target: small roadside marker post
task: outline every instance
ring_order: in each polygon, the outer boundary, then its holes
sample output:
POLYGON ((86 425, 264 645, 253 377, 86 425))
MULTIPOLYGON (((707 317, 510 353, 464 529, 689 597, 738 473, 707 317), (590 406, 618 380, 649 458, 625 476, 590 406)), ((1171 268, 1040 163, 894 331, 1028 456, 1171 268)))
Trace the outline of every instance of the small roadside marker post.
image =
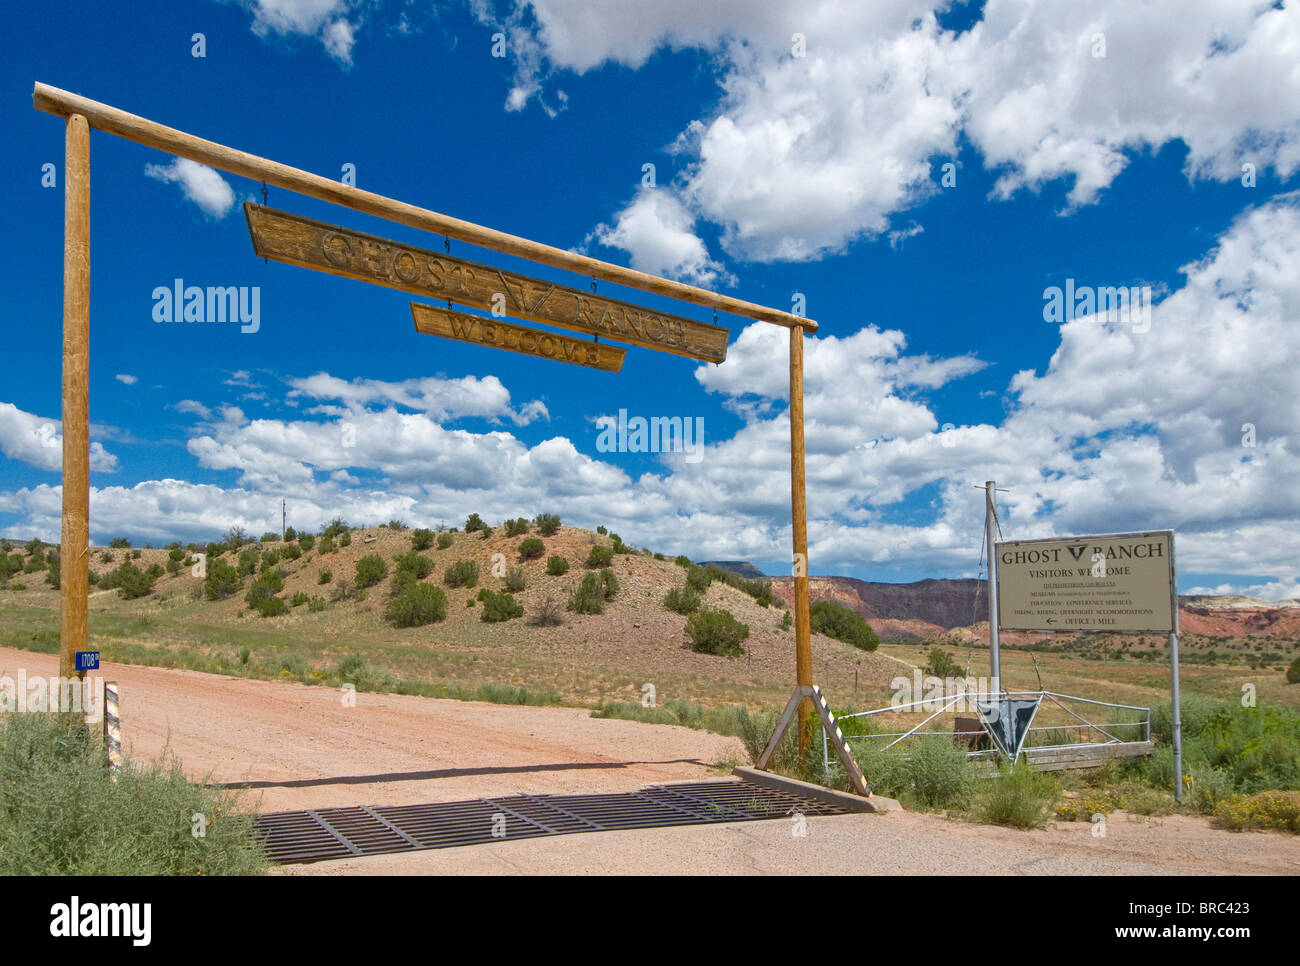
POLYGON ((104 686, 104 704, 103 725, 107 766, 112 780, 116 781, 121 770, 122 760, 120 721, 120 703, 118 683, 105 681, 104 686))

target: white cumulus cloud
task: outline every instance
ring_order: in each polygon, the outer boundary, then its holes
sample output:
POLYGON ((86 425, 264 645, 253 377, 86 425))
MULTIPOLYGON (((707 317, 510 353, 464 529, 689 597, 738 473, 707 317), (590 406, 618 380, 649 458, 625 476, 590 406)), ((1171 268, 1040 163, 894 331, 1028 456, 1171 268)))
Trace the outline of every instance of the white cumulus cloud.
POLYGON ((632 268, 652 274, 674 278, 709 287, 719 281, 734 285, 735 279, 724 271, 720 264, 711 259, 704 243, 693 230, 694 220, 684 205, 665 188, 645 187, 616 216, 614 225, 600 224, 588 238, 608 247, 621 249, 629 253, 632 268))
MULTIPOLYGON (((0 402, 0 451, 6 458, 23 462, 35 468, 58 472, 62 467, 62 441, 60 421, 40 417, 22 410, 10 403, 0 402)), ((101 442, 91 441, 89 450, 91 471, 114 472, 118 467, 117 457, 105 450, 101 442)))
POLYGON ((208 216, 219 219, 225 217, 235 204, 235 194, 231 187, 217 171, 205 165, 183 158, 175 158, 171 164, 165 165, 150 163, 145 166, 145 175, 161 182, 179 184, 185 198, 195 203, 208 216))

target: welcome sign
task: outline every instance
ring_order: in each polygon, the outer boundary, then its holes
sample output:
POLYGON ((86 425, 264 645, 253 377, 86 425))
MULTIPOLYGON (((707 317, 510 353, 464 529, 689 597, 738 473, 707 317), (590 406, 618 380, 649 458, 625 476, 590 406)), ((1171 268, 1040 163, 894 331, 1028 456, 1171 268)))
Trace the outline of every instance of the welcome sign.
POLYGON ((1026 631, 1103 631, 1168 634, 1177 632, 1173 530, 1141 532, 995 543, 999 624, 1002 629, 1026 631))

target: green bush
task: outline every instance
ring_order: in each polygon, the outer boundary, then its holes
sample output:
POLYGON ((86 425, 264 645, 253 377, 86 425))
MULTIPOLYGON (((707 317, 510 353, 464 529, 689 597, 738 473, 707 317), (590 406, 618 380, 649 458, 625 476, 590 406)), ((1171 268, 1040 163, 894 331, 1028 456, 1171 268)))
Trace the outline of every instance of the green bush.
MULTIPOLYGON (((253 582, 245 596, 245 600, 251 609, 257 610, 265 616, 273 616, 263 612, 263 605, 284 589, 282 576, 276 569, 262 574, 253 582)), ((268 609, 274 610, 276 605, 267 605, 268 609)))
POLYGON ((477 513, 471 513, 467 519, 463 529, 465 533, 470 533, 484 529, 490 529, 480 517, 477 513))
POLYGON ((66 727, 61 715, 47 714, 0 714, 0 875, 11 876, 206 876, 262 874, 269 866, 253 830, 252 815, 231 793, 187 781, 178 763, 168 755, 156 764, 128 762, 114 782, 105 768, 100 736, 80 724, 66 727))
MULTIPOLYGON (((125 538, 118 537, 109 540, 108 547, 115 549, 124 549, 131 548, 132 544, 131 541, 125 538)), ((27 548, 29 554, 33 553, 31 543, 28 543, 27 548)), ((39 549, 39 544, 37 541, 37 546, 39 549)))
POLYGON ((280 616, 287 612, 289 608, 283 598, 272 596, 258 601, 253 607, 262 618, 280 616))
POLYGON ((355 584, 360 590, 376 585, 388 575, 388 567, 383 558, 376 554, 372 554, 363 557, 356 562, 355 569, 355 584))
POLYGON ((204 591, 208 600, 219 600, 227 598, 236 593, 242 585, 242 578, 236 568, 219 559, 207 561, 207 575, 204 582, 204 591))
POLYGON ((396 575, 399 583, 422 580, 427 577, 433 572, 434 566, 432 559, 413 550, 406 553, 396 558, 396 575))
POLYGON ((692 561, 684 555, 679 555, 674 559, 674 563, 678 566, 685 568, 692 566, 692 561))
POLYGON ((451 547, 454 539, 450 532, 443 532, 438 534, 437 541, 437 545, 438 549, 447 549, 451 547))
POLYGON ((340 518, 337 517, 321 530, 321 537, 330 537, 336 539, 349 532, 350 528, 348 524, 340 518))
MULTIPOLYGON (((1187 693, 1181 701, 1184 774, 1191 777, 1193 797, 1202 796, 1198 810, 1211 813, 1215 804, 1230 793, 1250 794, 1268 789, 1300 790, 1300 715, 1274 706, 1246 708, 1235 702, 1226 702, 1187 693), (1206 784, 1213 786, 1203 791, 1196 786, 1206 784)), ((1167 702, 1152 709, 1151 731, 1158 744, 1145 769, 1150 782, 1159 787, 1172 787, 1174 779, 1171 751, 1171 712, 1167 702)))
POLYGON ((712 581, 712 574, 705 568, 691 564, 687 566, 686 584, 689 589, 701 594, 708 589, 712 581))
POLYGON ((418 528, 411 532, 412 549, 417 552, 425 550, 433 546, 435 537, 433 531, 428 529, 418 528))
POLYGON ((291 677, 303 680, 309 676, 312 669, 311 663, 303 654, 296 652, 290 652, 280 656, 278 669, 281 677, 291 677))
POLYGON ((329 584, 333 578, 332 570, 327 568, 321 570, 318 574, 317 580, 318 584, 323 585, 329 584))
POLYGON ((528 533, 530 526, 529 522, 525 518, 521 517, 519 518, 505 521, 504 526, 507 537, 513 537, 520 536, 528 533))
POLYGON ((444 582, 451 587, 472 587, 476 585, 479 577, 479 565, 473 561, 463 560, 455 563, 448 568, 444 575, 444 582))
POLYGON ((613 559, 613 551, 610 547, 599 545, 594 545, 591 549, 585 562, 586 567, 593 569, 609 566, 613 559))
MULTIPOLYGON (((866 621, 859 613, 832 601, 818 601, 810 606, 810 625, 813 632, 821 633, 866 651, 875 651, 879 645, 879 640, 866 621)), ((938 675, 945 678, 950 675, 938 675)))
MULTIPOLYGON (((910 745, 906 771, 908 776, 912 804, 929 809, 964 809, 969 805, 978 780, 965 751, 947 736, 919 737, 910 745)), ((858 746, 864 742, 853 742, 858 746)))
POLYGON ((710 578, 714 581, 723 583, 742 591, 753 598, 761 606, 767 607, 772 606, 772 597, 771 582, 766 579, 750 579, 717 564, 710 563, 705 567, 710 578))
POLYGON ((557 693, 548 688, 535 689, 531 691, 525 687, 486 683, 479 686, 473 693, 473 700, 492 703, 512 705, 526 705, 541 706, 559 704, 561 699, 557 693))
POLYGON ((146 596, 152 591, 155 578, 128 562, 124 562, 115 572, 113 585, 119 589, 120 596, 125 599, 135 599, 146 596))
POLYGON ((326 534, 321 536, 318 546, 320 554, 323 555, 336 552, 337 549, 334 538, 330 535, 326 534))
POLYGON ((338 545, 344 548, 348 547, 352 541, 351 534, 349 531, 344 531, 338 538, 338 545))
POLYGON ((316 540, 315 536, 309 533, 304 532, 298 535, 298 543, 303 552, 310 552, 316 544, 316 540))
POLYGON ((599 574, 595 572, 589 572, 584 575, 580 583, 569 590, 568 609, 577 613, 590 614, 600 614, 604 613, 606 598, 604 582, 599 574))
POLYGON ((290 543, 280 548, 279 552, 282 559, 290 561, 296 560, 300 558, 303 552, 301 547, 296 543, 290 543))
MULTIPOLYGON (((1185 766, 1187 799, 1194 810, 1200 814, 1213 815, 1220 802, 1236 794, 1233 777, 1227 770, 1206 765, 1185 766)), ((1159 757, 1166 760, 1161 764, 1167 764, 1160 777, 1167 779, 1159 787, 1173 789, 1172 748, 1157 746, 1152 758, 1159 757)))
POLYGON ((309 603, 311 597, 305 592, 299 591, 294 594, 290 601, 290 606, 295 608, 303 605, 309 603))
POLYGON ((241 577, 250 576, 256 571, 259 559, 259 553, 255 548, 249 547, 240 552, 238 558, 238 570, 241 577))
POLYGON ((560 576, 568 572, 570 565, 566 557, 552 555, 548 558, 547 565, 547 575, 560 576))
POLYGON ((560 516, 548 513, 544 513, 539 515, 535 518, 534 523, 542 537, 549 537, 557 533, 561 524, 560 516))
POLYGON ((1245 708, 1229 703, 1220 707, 1196 737, 1197 748, 1207 764, 1227 770, 1233 777, 1237 791, 1249 794, 1265 790, 1300 790, 1300 716, 1272 706, 1245 708))
POLYGON ((521 542, 518 549, 519 554, 522 559, 535 559, 543 555, 545 549, 543 541, 536 537, 529 537, 521 542))
POLYGON ((10 556, 8 551, 0 552, 0 583, 4 583, 16 574, 22 572, 22 563, 20 558, 16 556, 10 556))
POLYGON ((507 591, 512 592, 518 592, 524 590, 526 586, 525 574, 522 568, 511 568, 507 570, 505 578, 505 586, 507 591))
POLYGON ((524 611, 523 607, 518 605, 514 597, 508 593, 496 593, 488 591, 487 596, 483 599, 484 605, 480 618, 484 622, 501 622, 523 616, 524 611))
POLYGON ((602 589, 606 600, 612 599, 620 590, 620 584, 613 570, 609 568, 605 568, 600 571, 600 576, 602 585, 602 589))
POLYGON ((1286 675, 1286 679, 1289 684, 1293 684, 1300 683, 1300 658, 1297 658, 1288 668, 1286 675))
POLYGON ((955 659, 947 652, 938 648, 933 648, 928 655, 927 662, 923 670, 926 675, 930 675, 945 679, 962 677, 964 672, 955 659))
POLYGON ((694 614, 702 604, 702 597, 688 586, 681 589, 673 588, 668 591, 663 599, 664 606, 669 610, 685 615, 694 614))
POLYGON ((703 608, 689 618, 686 624, 686 632, 692 641, 692 649, 701 653, 733 657, 745 653, 740 643, 749 636, 749 626, 738 621, 729 611, 703 608))
POLYGON ((410 627, 421 626, 444 620, 446 616, 448 600, 442 589, 428 584, 417 583, 409 586, 390 601, 386 609, 386 620, 398 627, 410 627))
POLYGON ((999 777, 987 781, 977 812, 980 818, 988 823, 1026 829, 1037 827, 1045 823, 1055 812, 1060 790, 1059 784, 1049 773, 1037 771, 1024 762, 1002 765, 999 777))

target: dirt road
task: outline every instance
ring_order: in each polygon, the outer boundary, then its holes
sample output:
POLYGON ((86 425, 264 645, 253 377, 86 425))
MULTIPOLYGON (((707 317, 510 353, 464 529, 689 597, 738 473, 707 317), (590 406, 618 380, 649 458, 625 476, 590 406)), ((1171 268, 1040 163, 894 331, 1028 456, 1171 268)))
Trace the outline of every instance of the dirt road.
MULTIPOLYGON (((178 670, 117 666, 105 672, 121 686, 124 741, 129 755, 155 758, 167 745, 192 778, 252 785, 250 805, 264 811, 349 805, 408 804, 514 794, 632 791, 649 784, 709 778, 709 764, 744 758, 739 741, 678 727, 595 719, 581 709, 515 707, 404 696, 357 694, 355 707, 345 707, 339 692, 330 688, 246 680, 178 670)), ((1300 874, 1300 837, 1278 833, 1233 833, 1213 828, 1205 818, 1180 816, 1151 820, 1114 814, 1100 838, 1087 823, 1068 823, 1027 833, 921 814, 893 813, 809 819, 801 836, 788 820, 556 837, 282 868, 282 874, 610 873, 961 874, 1300 874)), ((58 669, 55 656, 0 648, 0 676, 51 675, 58 669)))
MULTIPOLYGON (((355 707, 345 707, 338 689, 253 680, 150 667, 116 666, 103 672, 120 684, 123 741, 127 755, 154 758, 167 746, 180 760, 191 778, 227 783, 250 783, 254 806, 263 811, 364 804, 410 804, 519 793, 569 793, 631 791, 649 784, 708 777, 708 764, 745 757, 738 741, 680 727, 596 719, 583 709, 522 707, 394 695, 355 694, 355 707)), ((0 648, 0 675, 56 675, 56 656, 0 648)))

